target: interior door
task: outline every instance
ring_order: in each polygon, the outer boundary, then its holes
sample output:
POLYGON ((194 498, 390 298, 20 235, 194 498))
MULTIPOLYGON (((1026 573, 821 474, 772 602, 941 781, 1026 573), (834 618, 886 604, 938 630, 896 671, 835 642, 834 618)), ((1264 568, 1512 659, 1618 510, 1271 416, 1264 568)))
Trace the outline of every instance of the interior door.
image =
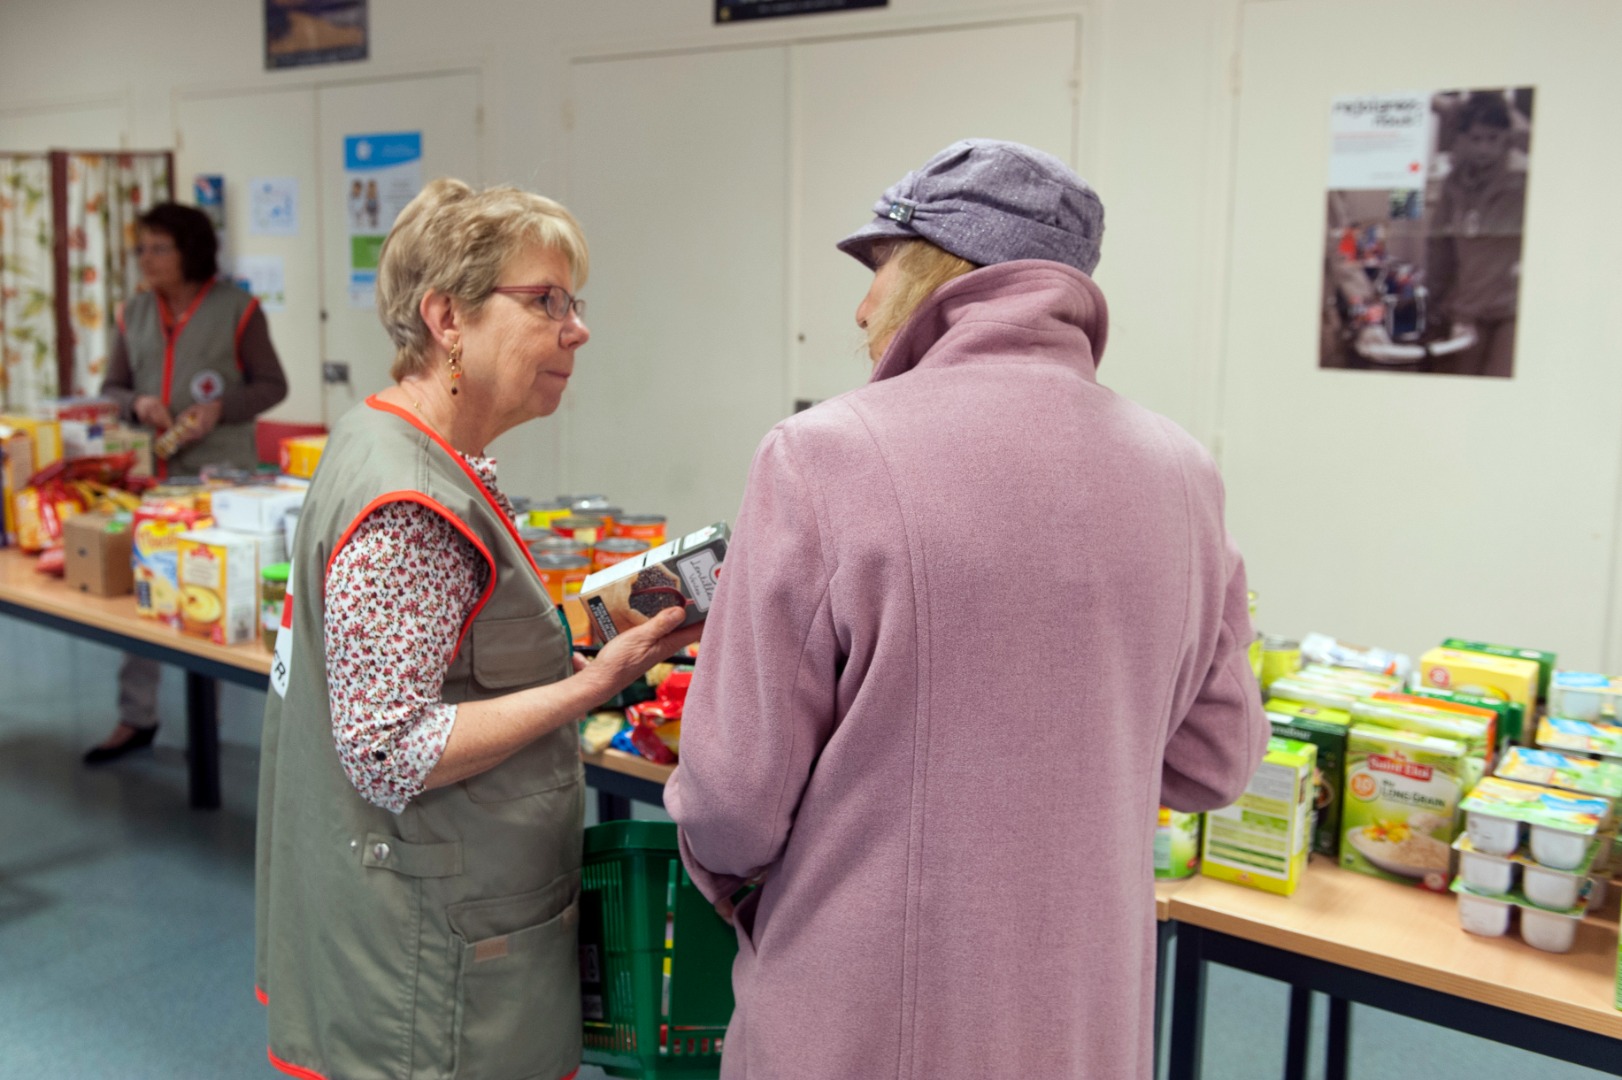
POLYGON ((886 188, 946 145, 969 136, 1021 141, 1074 163, 1079 26, 1074 18, 1059 18, 952 30, 812 43, 791 49, 796 139, 795 172, 796 301, 793 315, 793 385, 796 398, 823 399, 863 384, 871 366, 853 315, 871 280, 871 273, 833 245, 871 219, 871 208, 886 188))
POLYGON ((784 345, 787 167, 785 52, 781 47, 581 63, 572 72, 575 130, 571 143, 567 204, 581 221, 593 253, 588 295, 593 338, 581 351, 559 426, 564 486, 608 493, 629 512, 666 512, 675 531, 733 518, 753 449, 787 407, 784 345))
POLYGON ((328 388, 326 413, 329 423, 360 399, 387 386, 393 351, 373 305, 358 306, 350 295, 349 191, 344 154, 346 136, 401 132, 421 132, 423 182, 445 175, 461 179, 476 187, 481 185, 480 128, 480 77, 472 71, 320 88, 317 93, 319 163, 321 175, 319 202, 322 236, 324 339, 322 358, 349 364, 349 383, 328 388))
POLYGON ((320 421, 322 414, 320 375, 320 324, 318 180, 315 139, 315 92, 307 88, 182 98, 177 103, 176 189, 182 201, 189 202, 193 178, 198 174, 225 175, 226 226, 222 246, 222 264, 230 270, 241 256, 281 259, 285 301, 281 310, 265 306, 272 339, 289 381, 289 396, 268 415, 302 421, 320 421), (298 193, 296 227, 289 235, 253 235, 250 230, 251 205, 250 186, 256 178, 292 178, 298 193))

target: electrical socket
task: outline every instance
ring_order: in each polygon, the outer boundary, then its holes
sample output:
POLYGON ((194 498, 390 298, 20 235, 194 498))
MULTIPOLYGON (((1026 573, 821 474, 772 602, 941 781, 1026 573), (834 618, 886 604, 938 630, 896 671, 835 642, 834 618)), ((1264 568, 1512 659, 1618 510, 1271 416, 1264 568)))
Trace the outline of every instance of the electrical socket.
POLYGON ((327 361, 322 363, 322 378, 324 383, 331 384, 347 384, 349 380, 349 364, 342 362, 327 361))

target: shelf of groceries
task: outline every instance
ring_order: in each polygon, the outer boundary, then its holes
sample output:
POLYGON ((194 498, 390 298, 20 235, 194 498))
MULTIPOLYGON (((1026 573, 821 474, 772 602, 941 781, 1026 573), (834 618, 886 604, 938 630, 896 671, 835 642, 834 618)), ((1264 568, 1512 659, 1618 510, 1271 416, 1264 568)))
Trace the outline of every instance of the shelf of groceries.
POLYGON ((1193 879, 1170 895, 1170 918, 1228 931, 1234 918, 1255 923, 1241 936, 1421 983, 1452 971, 1477 999, 1531 994, 1542 1002, 1568 960, 1574 1016, 1566 1021, 1622 1038, 1622 980, 1618 979, 1618 931, 1611 877, 1618 870, 1616 802, 1622 795, 1622 679, 1561 669, 1551 652, 1450 638, 1417 659, 1312 633, 1299 641, 1259 637, 1251 655, 1273 730, 1266 757, 1241 798, 1230 807, 1197 816, 1160 810, 1154 861, 1159 882, 1193 879), (1418 944, 1449 923, 1458 940, 1501 939, 1490 951, 1471 944, 1418 944), (1392 942, 1409 942, 1429 959, 1409 964, 1402 948, 1375 944, 1381 933, 1392 942), (1248 901, 1234 884, 1274 896, 1248 901), (1309 856, 1340 869, 1306 871, 1309 856), (1592 1014, 1598 1002, 1611 1014, 1601 1021, 1592 1014), (1358 957, 1326 956, 1341 948, 1358 957))

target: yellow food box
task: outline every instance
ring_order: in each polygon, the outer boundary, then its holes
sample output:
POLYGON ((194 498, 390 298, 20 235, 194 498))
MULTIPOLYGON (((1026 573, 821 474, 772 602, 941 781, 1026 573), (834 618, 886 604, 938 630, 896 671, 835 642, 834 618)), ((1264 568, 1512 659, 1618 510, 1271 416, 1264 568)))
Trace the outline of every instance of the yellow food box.
POLYGON ((216 528, 185 532, 179 536, 179 609, 182 632, 207 639, 218 645, 234 645, 255 641, 258 631, 258 540, 253 536, 216 528))
POLYGON ((183 533, 211 524, 207 516, 189 508, 143 505, 134 514, 132 530, 134 587, 138 615, 157 620, 171 626, 180 626, 179 540, 183 533))
POLYGON ((15 414, 0 415, 0 427, 27 432, 33 442, 35 471, 41 470, 61 459, 63 452, 60 422, 53 420, 15 414))
POLYGON ((1317 747, 1312 744, 1276 736, 1269 739, 1267 754, 1244 792, 1233 805, 1207 813, 1202 844, 1201 874, 1277 894, 1292 895, 1307 863, 1313 820, 1317 747))
POLYGON ((1535 715, 1540 675, 1539 663, 1534 660, 1503 657, 1489 654, 1437 647, 1425 653, 1417 662, 1420 685, 1487 698, 1523 704, 1527 718, 1535 715))
POLYGON ((328 435, 305 435, 286 438, 281 442, 280 461, 281 471, 290 476, 305 479, 312 478, 327 441, 328 435))

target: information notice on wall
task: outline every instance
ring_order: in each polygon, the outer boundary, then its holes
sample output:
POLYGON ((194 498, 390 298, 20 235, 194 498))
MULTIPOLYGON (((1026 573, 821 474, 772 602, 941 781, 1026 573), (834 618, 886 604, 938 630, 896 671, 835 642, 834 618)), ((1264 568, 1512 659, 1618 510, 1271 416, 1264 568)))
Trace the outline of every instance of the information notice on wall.
POLYGON ((355 309, 374 307, 378 259, 382 244, 397 215, 422 188, 422 132, 397 132, 347 136, 344 145, 347 225, 350 248, 349 303, 355 309))
POLYGON ((861 9, 888 7, 888 0, 715 0, 714 23, 722 24, 754 19, 786 17, 861 9))

